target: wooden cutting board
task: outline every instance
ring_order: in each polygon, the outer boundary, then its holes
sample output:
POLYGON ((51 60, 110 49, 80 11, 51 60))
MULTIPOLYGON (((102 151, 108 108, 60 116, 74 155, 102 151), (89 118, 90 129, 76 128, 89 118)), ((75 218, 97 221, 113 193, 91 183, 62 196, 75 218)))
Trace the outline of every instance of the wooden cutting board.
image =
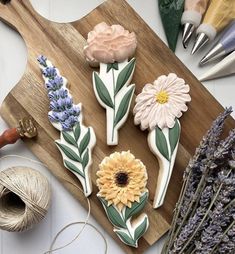
MULTIPOLYGON (((82 205, 86 206, 86 201, 81 193, 71 185, 60 179, 64 179, 79 184, 68 170, 63 167, 61 156, 53 141, 59 137, 59 133, 53 128, 47 118, 49 104, 38 64, 36 59, 38 55, 42 54, 48 57, 52 62, 69 81, 71 90, 75 103, 82 102, 84 107, 85 123, 94 127, 97 138, 97 144, 94 150, 94 161, 92 169, 92 179, 94 192, 90 198, 93 215, 97 220, 122 247, 126 253, 142 253, 159 239, 169 228, 174 208, 181 187, 183 171, 199 142, 213 120, 223 109, 219 103, 213 97, 177 58, 124 0, 108 0, 79 21, 65 24, 60 24, 49 21, 40 16, 32 7, 28 0, 12 0, 8 6, 0 5, 0 18, 15 28, 22 36, 28 48, 28 61, 25 73, 20 81, 6 98, 1 107, 1 116, 11 126, 16 125, 19 119, 28 116, 34 117, 38 130, 38 137, 33 140, 25 140, 25 143, 75 197, 82 205), (181 77, 190 85, 192 101, 189 105, 189 109, 180 120, 182 127, 179 149, 172 177, 164 204, 161 208, 156 210, 152 209, 152 203, 158 175, 158 167, 157 160, 150 151, 147 144, 147 132, 143 132, 133 124, 133 117, 131 113, 125 125, 120 131, 119 145, 115 147, 106 146, 105 112, 98 103, 93 93, 91 79, 92 70, 85 61, 83 51, 87 34, 95 25, 102 21, 112 24, 118 23, 137 34, 138 42, 138 47, 136 55, 137 63, 133 81, 136 85, 136 94, 140 93, 144 84, 153 81, 160 75, 174 72, 181 77), (129 150, 144 162, 147 168, 149 177, 148 186, 150 193, 150 197, 145 210, 150 220, 150 228, 143 238, 139 241, 139 249, 134 249, 122 244, 113 232, 112 227, 105 215, 100 203, 96 197, 97 189, 95 185, 97 167, 103 158, 116 150, 118 151, 129 150)), ((235 126, 235 121, 231 117, 226 124, 226 131, 235 126)))

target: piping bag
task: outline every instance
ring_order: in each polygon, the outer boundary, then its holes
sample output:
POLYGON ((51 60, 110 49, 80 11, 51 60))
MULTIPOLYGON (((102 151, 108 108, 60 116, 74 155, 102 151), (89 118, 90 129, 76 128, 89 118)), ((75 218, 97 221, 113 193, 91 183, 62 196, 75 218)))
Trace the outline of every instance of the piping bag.
POLYGON ((235 21, 233 21, 228 27, 223 34, 223 35, 217 44, 204 56, 200 62, 200 65, 203 65, 207 63, 215 60, 221 57, 230 53, 235 50, 235 21))
POLYGON ((159 10, 161 18, 165 32, 169 47, 173 52, 175 52, 178 36, 180 29, 181 19, 183 11, 184 5, 184 0, 159 0, 158 2, 159 6, 159 10))
POLYGON ((17 127, 8 129, 3 132, 1 136, 0 134, 0 148, 8 144, 13 144, 19 139, 24 137, 28 138, 32 138, 36 136, 37 134, 37 130, 31 118, 24 118, 19 121, 19 125, 17 127))
POLYGON ((200 25, 201 21, 203 15, 206 11, 210 0, 185 0, 184 11, 181 19, 181 23, 183 26, 183 36, 182 41, 184 48, 187 48, 188 44, 195 29, 200 25))
POLYGON ((195 42, 194 46, 192 50, 192 55, 196 52, 206 44, 210 41, 213 41, 217 34, 219 32, 225 28, 234 18, 235 20, 235 1, 233 0, 212 0, 204 17, 203 22, 198 28, 196 32, 197 34, 197 38, 195 42))
POLYGON ((203 81, 210 80, 226 76, 230 75, 235 74, 235 52, 234 50, 231 54, 224 58, 224 59, 214 66, 198 79, 201 81, 203 81))

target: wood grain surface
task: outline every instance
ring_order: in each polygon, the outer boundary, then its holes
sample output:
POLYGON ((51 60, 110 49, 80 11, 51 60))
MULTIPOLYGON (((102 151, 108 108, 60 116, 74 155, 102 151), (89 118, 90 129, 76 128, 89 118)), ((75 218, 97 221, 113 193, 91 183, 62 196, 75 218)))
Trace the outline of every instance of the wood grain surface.
MULTIPOLYGON (((94 161, 92 169, 93 194, 90 198, 93 216, 122 247, 126 253, 143 253, 147 248, 155 243, 169 228, 174 208, 181 187, 183 171, 199 142, 211 123, 223 109, 221 105, 214 98, 177 58, 124 0, 108 0, 79 21, 63 24, 55 23, 45 19, 35 12, 28 0, 12 0, 8 6, 0 5, 0 18, 13 27, 21 34, 28 48, 28 63, 23 77, 6 98, 1 108, 1 115, 10 126, 15 126, 20 118, 31 116, 35 121, 38 131, 37 139, 25 140, 25 143, 75 197, 82 205, 86 206, 86 201, 81 193, 67 181, 80 185, 68 170, 63 167, 61 156, 53 141, 59 138, 59 132, 54 129, 47 118, 49 103, 40 70, 36 59, 38 55, 42 54, 48 57, 52 62, 69 81, 70 89, 75 103, 82 102, 86 126, 90 125, 96 130, 97 142, 93 155, 94 161), (83 48, 86 43, 87 34, 95 25, 102 21, 112 24, 118 23, 137 34, 138 46, 136 54, 137 64, 133 80, 136 85, 136 95, 140 92, 145 83, 151 82, 161 75, 173 72, 184 79, 190 85, 192 101, 189 105, 189 109, 180 120, 182 128, 180 143, 175 165, 164 205, 155 211, 152 206, 158 173, 158 165, 156 159, 149 149, 147 143, 147 132, 143 132, 133 124, 133 115, 130 115, 124 127, 120 130, 119 145, 115 147, 107 147, 106 142, 105 110, 98 104, 93 92, 91 78, 93 69, 86 63, 83 53, 83 48), (101 205, 96 196, 97 188, 95 184, 98 165, 104 157, 115 151, 123 150, 129 150, 146 165, 149 177, 147 186, 150 192, 150 197, 145 209, 150 218, 150 227, 144 237, 140 240, 138 249, 131 248, 121 243, 114 233, 101 205)), ((225 126, 226 132, 235 126, 234 120, 230 117, 225 126)))

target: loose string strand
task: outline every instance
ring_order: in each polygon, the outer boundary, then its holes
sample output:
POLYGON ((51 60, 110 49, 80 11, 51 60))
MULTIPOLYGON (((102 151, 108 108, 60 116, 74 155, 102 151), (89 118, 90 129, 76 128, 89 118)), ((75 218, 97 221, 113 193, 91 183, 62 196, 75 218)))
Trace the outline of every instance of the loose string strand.
MULTIPOLYGON (((104 253, 107 254, 108 248, 108 244, 106 239, 104 235, 97 227, 92 224, 88 222, 89 220, 91 209, 90 200, 86 197, 88 207, 88 211, 87 216, 85 221, 83 221, 73 222, 66 225, 56 234, 51 243, 48 251, 47 251, 42 254, 49 254, 58 250, 64 249, 65 248, 71 244, 76 240, 77 240, 87 225, 91 227, 100 235, 104 242, 105 246, 105 248, 104 253), (53 248, 59 236, 68 228, 77 224, 83 224, 83 226, 76 236, 68 243, 64 245, 57 248, 53 248)), ((10 155, 6 155, 1 157, 0 160, 1 161, 8 158, 16 158, 23 159, 28 161, 45 167, 48 168, 47 165, 39 161, 22 156, 20 155, 12 154, 10 155)), ((78 186, 72 182, 71 182, 66 179, 59 177, 62 180, 72 185, 84 194, 83 190, 78 186)))

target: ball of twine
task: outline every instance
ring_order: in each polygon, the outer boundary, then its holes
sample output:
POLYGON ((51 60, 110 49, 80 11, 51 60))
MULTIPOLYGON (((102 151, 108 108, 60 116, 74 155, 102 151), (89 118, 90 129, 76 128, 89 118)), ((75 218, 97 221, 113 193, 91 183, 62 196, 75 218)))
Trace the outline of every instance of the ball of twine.
POLYGON ((13 232, 21 232, 29 229, 42 220, 45 216, 47 212, 50 203, 51 193, 50 186, 45 176, 44 176, 39 172, 33 169, 26 167, 14 167, 6 169, 0 172, 0 227, 1 229, 13 232))

